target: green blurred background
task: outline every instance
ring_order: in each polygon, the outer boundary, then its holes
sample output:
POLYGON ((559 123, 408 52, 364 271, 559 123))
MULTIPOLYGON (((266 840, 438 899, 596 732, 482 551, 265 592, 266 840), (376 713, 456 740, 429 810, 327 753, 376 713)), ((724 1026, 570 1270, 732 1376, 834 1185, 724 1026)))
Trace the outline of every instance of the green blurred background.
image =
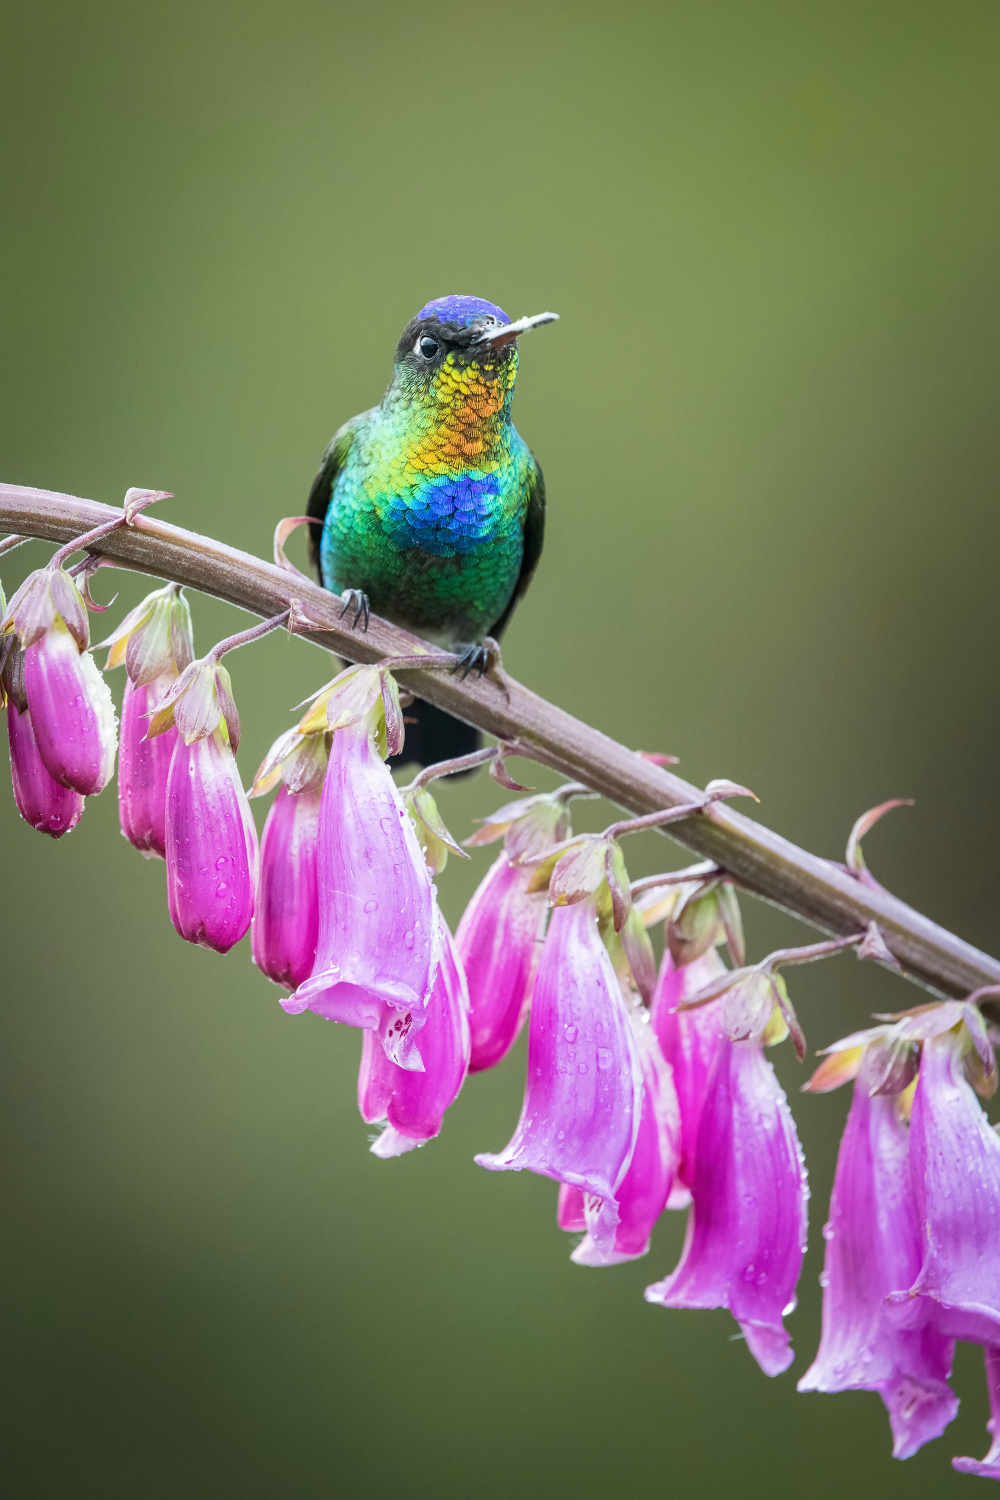
MULTIPOLYGON (((657 4, 112 3, 35 0, 6 8, 0 86, 4 292, 2 478, 116 502, 130 484, 175 491, 160 515, 266 555, 276 518, 298 513, 332 428, 381 396, 399 329, 427 298, 458 290, 496 299, 512 316, 554 307, 563 322, 524 341, 515 416, 547 474, 551 515, 543 564, 505 642, 507 666, 531 686, 631 744, 678 753, 691 780, 729 774, 757 789, 764 820, 820 853, 838 858, 855 816, 894 794, 918 799, 868 838, 869 861, 887 885, 979 945, 996 950, 997 762, 998 191, 1000 14, 993 0, 657 4)), ((226 960, 183 944, 168 926, 163 875, 119 841, 113 789, 59 845, 36 836, 2 795, 0 1490, 13 1496, 604 1496, 625 1493, 937 1497, 970 1491, 947 1459, 987 1447, 979 1351, 959 1349, 961 1413, 947 1436, 904 1466, 890 1460, 887 1424, 875 1395, 796 1396, 818 1335, 820 1243, 845 1096, 803 1099, 789 1047, 777 1054, 813 1171, 813 1225, 789 1374, 766 1381, 723 1313, 666 1313, 643 1304, 642 1287, 675 1263, 683 1225, 668 1216, 646 1261, 603 1272, 571 1266, 550 1182, 475 1168, 473 1152, 503 1146, 518 1114, 525 1053, 469 1083, 436 1143, 397 1162, 376 1161, 354 1104, 358 1035, 283 1012, 243 946, 226 960)), ((324 678, 324 660, 306 644, 273 639, 232 659, 247 778, 294 705, 324 678)), ((797 974, 792 988, 813 1048, 916 995, 845 957, 797 974)), ((484 776, 440 799, 457 834, 501 798, 484 776)), ((747 902, 751 953, 804 934, 791 920, 747 902)), ((488 862, 484 853, 442 876, 442 903, 453 921, 488 862)), ((633 875, 682 861, 677 848, 651 833, 629 845, 633 875)), ((200 646, 240 626, 234 610, 194 600, 200 646)), ((3 561, 7 592, 48 552, 38 543, 3 561)), ((125 604, 141 595, 136 579, 102 574, 97 593, 125 604)), ((601 827, 608 809, 583 805, 581 826, 601 827)))

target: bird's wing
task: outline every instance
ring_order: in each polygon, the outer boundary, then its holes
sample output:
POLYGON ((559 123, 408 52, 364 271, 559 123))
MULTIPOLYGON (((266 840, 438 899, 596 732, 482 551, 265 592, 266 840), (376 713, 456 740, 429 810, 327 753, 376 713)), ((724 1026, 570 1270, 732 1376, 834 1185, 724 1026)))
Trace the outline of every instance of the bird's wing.
POLYGON ((323 456, 320 468, 311 488, 305 513, 311 518, 309 544, 310 559, 320 580, 323 584, 320 556, 320 548, 324 522, 336 480, 345 462, 354 436, 358 428, 372 413, 371 409, 354 417, 335 432, 323 456))
POLYGON ((529 452, 528 489, 528 498, 524 523, 522 560, 519 575, 511 598, 503 613, 489 633, 497 640, 509 622, 512 612, 529 585, 539 561, 543 547, 546 505, 544 477, 535 457, 529 452))

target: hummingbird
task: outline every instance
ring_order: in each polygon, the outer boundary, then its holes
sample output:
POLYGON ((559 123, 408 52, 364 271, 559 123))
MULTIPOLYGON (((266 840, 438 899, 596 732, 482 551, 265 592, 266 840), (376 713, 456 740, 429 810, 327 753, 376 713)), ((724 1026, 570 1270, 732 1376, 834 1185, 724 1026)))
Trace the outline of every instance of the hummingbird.
MULTIPOLYGON (((323 587, 340 594, 366 629, 369 609, 458 655, 458 668, 485 670, 490 658, 489 639, 498 640, 537 568, 543 544, 546 502, 542 470, 510 420, 520 335, 559 316, 548 312, 512 322, 500 307, 478 297, 452 295, 429 301, 405 327, 396 348, 392 378, 381 404, 350 419, 332 436, 308 499, 311 556, 323 587)), ((428 764, 468 753, 480 744, 476 729, 419 700, 409 709, 406 742, 400 761, 428 764)))

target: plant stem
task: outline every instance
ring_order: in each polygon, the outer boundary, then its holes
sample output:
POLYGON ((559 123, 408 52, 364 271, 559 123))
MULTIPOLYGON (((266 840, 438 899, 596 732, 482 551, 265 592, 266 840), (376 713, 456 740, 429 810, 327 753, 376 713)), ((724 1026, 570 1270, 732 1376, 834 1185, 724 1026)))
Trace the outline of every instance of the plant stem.
POLYGON ((462 756, 434 763, 422 769, 405 790, 413 791, 425 786, 432 780, 478 767, 492 760, 496 754, 497 747, 490 746, 462 756))
POLYGON ((263 637, 288 621, 290 610, 286 610, 256 626, 235 634, 217 643, 207 654, 206 659, 217 663, 223 655, 246 644, 251 643, 263 637))
MULTIPOLYGON (((1000 983, 1000 964, 885 891, 866 888, 843 868, 806 851, 732 808, 717 804, 670 827, 669 836, 738 879, 745 888, 829 934, 854 935, 874 922, 909 978, 938 994, 963 997, 976 988, 1000 983)), ((525 740, 540 761, 637 815, 695 804, 705 793, 509 679, 503 688, 489 678, 409 669, 402 673, 406 689, 502 740, 525 740)), ((272 617, 296 602, 325 629, 309 639, 349 660, 365 663, 431 650, 415 636, 373 615, 366 634, 355 633, 338 618, 342 599, 301 577, 226 545, 143 514, 94 544, 93 550, 126 567, 195 588, 264 617, 272 617)), ((0 532, 15 532, 65 543, 121 514, 113 508, 65 494, 0 484, 0 532)))

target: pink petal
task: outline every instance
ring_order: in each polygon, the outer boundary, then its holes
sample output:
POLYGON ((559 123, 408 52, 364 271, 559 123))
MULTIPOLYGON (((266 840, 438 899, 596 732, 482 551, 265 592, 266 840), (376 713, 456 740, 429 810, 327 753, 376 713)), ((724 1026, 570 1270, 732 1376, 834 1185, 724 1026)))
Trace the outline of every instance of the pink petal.
POLYGON ((758 1040, 724 1043, 718 1048, 702 1112, 697 1144, 691 1215, 682 1260, 672 1275, 645 1290, 647 1299, 671 1307, 702 1308, 727 1307, 739 1323, 750 1349, 765 1374, 776 1375, 788 1367, 793 1357, 782 1319, 793 1307, 807 1231, 805 1166, 788 1103, 758 1040))
MULTIPOLYGON (((680 1119, 673 1079, 647 1019, 631 1015, 643 1082, 640 1124, 630 1165, 616 1193, 619 1215, 612 1249, 602 1251, 589 1233, 571 1254, 574 1263, 595 1266, 619 1263, 646 1255, 653 1226, 665 1209, 675 1175, 679 1153, 680 1119)), ((579 1205, 568 1201, 563 1207, 563 1194, 579 1194, 579 1190, 563 1186, 560 1190, 560 1227, 586 1227, 586 1206, 581 1193, 579 1205), (564 1224, 562 1214, 582 1215, 584 1223, 564 1224)))
POLYGON ((257 856, 256 832, 232 752, 219 731, 188 746, 179 736, 172 752, 167 785, 166 852, 169 911, 174 927, 187 940, 225 953, 248 932, 253 912, 257 856))
POLYGON ((54 781, 42 761, 37 745, 29 709, 19 713, 14 701, 8 703, 8 734, 13 790, 18 813, 35 829, 57 839, 72 830, 80 820, 84 806, 84 799, 79 793, 54 781))
POLYGON ((325 1018, 379 1032, 388 1055, 402 1067, 422 1068, 414 1036, 423 1023, 438 960, 435 893, 415 832, 388 770, 375 747, 369 719, 339 728, 334 734, 322 794, 318 835, 319 925, 317 955, 313 974, 282 1005, 291 1014, 311 1009, 325 1018))
POLYGON ((457 1096, 467 1073, 470 1050, 467 988, 456 946, 443 918, 439 915, 441 956, 426 1013, 426 1021, 416 1038, 424 1071, 405 1070, 389 1060, 374 1031, 364 1031, 362 1060, 358 1083, 359 1108, 363 1118, 370 1123, 387 1120, 387 1129, 371 1149, 379 1156, 397 1155, 439 1134, 445 1113, 457 1096))
POLYGON ((539 961, 547 911, 546 892, 529 893, 527 887, 534 873, 531 867, 512 864, 504 851, 491 867, 467 906, 455 935, 469 985, 472 1050, 470 1068, 471 1073, 494 1066, 509 1052, 527 1017, 535 972, 539 961))
POLYGON ((508 1147, 500 1153, 476 1156, 477 1163, 492 1170, 530 1170, 579 1188, 589 1197, 588 1230, 601 1250, 612 1249, 618 1218, 616 1193, 631 1160, 639 1127, 642 1076, 631 1025, 610 959, 598 930, 593 899, 553 909, 534 988, 529 1035, 527 1084, 520 1120, 508 1147))
POLYGON ((723 1035, 720 1022, 724 1001, 720 999, 692 1011, 678 1012, 676 1007, 699 992, 726 970, 716 949, 712 948, 690 964, 676 967, 668 948, 665 952, 651 1009, 652 1021, 664 1056, 671 1067, 681 1115, 681 1159, 677 1174, 678 1181, 670 1200, 670 1207, 686 1207, 693 1182, 695 1150, 701 1113, 713 1061, 723 1035))
POLYGON ((25 688, 39 751, 52 779, 86 796, 100 792, 113 775, 117 740, 115 715, 111 693, 89 651, 80 652, 75 641, 59 620, 25 652, 25 688))
POLYGON ((929 1326, 944 1336, 986 1344, 1000 1344, 1000 1138, 991 1127, 964 1072, 959 1038, 951 1032, 924 1041, 910 1127, 911 1176, 918 1222, 924 1226, 922 1265, 910 1289, 891 1296, 897 1315, 907 1327, 929 1326))
POLYGON ((989 1451, 983 1460, 977 1460, 967 1457, 952 1458, 952 1466, 957 1472, 1000 1480, 1000 1346, 987 1346, 984 1350, 991 1414, 987 1427, 992 1439, 989 1451))
POLYGON ((166 857, 165 833, 167 781, 172 751, 177 739, 177 730, 172 728, 156 738, 146 739, 150 712, 172 680, 172 675, 166 674, 147 685, 135 687, 130 679, 126 682, 122 708, 118 787, 119 813, 122 832, 131 844, 148 857, 166 857))
POLYGON ((885 1300, 890 1291, 911 1284, 920 1265, 920 1237, 911 1186, 908 1129, 898 1119, 892 1096, 869 1097, 864 1081, 855 1085, 852 1106, 840 1146, 826 1237, 822 1337, 817 1357, 797 1386, 800 1391, 837 1392, 855 1388, 878 1391, 888 1411, 897 1459, 909 1458, 925 1443, 939 1436, 958 1411, 958 1401, 948 1386, 954 1343, 929 1329, 905 1330, 898 1327, 885 1300))
POLYGON ((318 931, 317 846, 320 803, 320 788, 293 794, 281 784, 265 823, 260 850, 260 874, 252 931, 252 960, 272 981, 293 990, 309 977, 315 961, 318 931))

